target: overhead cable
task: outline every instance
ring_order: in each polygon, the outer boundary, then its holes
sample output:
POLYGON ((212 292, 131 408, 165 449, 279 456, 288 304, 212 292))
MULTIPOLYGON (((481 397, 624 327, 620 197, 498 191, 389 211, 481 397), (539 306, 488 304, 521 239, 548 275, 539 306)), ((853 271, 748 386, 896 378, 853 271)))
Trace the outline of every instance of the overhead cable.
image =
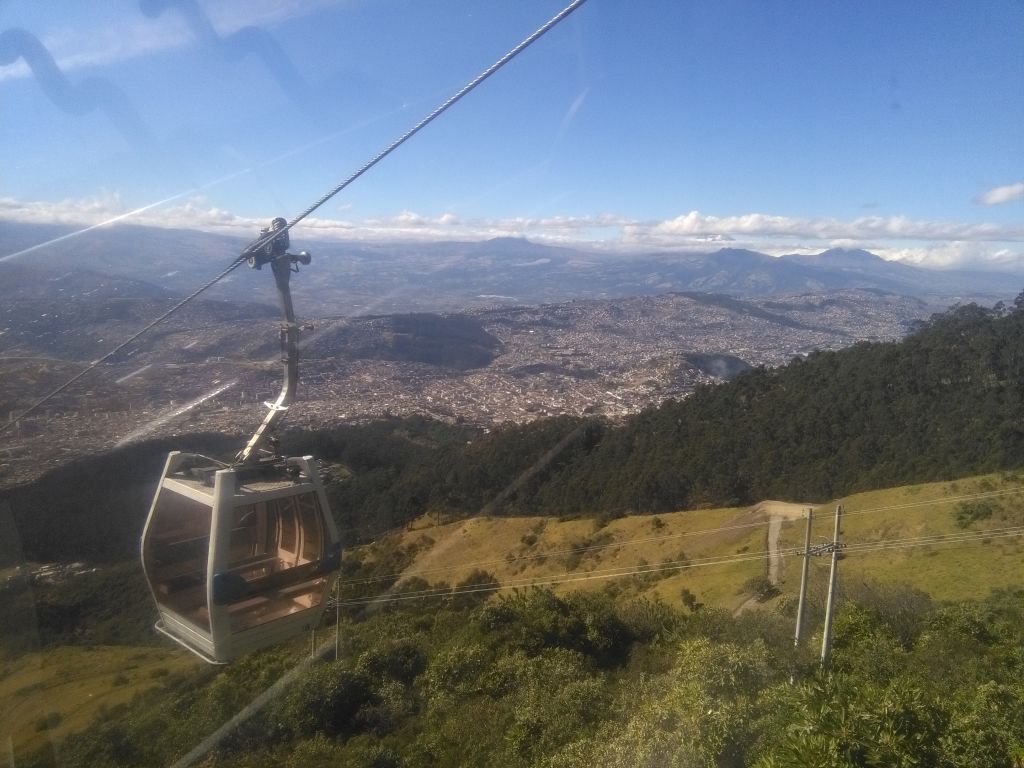
POLYGON ((419 122, 396 139, 340 183, 287 223, 283 228, 272 231, 248 245, 245 249, 225 270, 111 351, 88 366, 63 384, 34 403, 29 408, 0 427, 1 435, 21 419, 32 413, 101 364, 112 357, 239 267, 248 257, 295 226, 385 158, 442 114, 583 4, 587 0, 574 0, 570 4, 441 104, 419 122))
MULTIPOLYGON (((581 574, 568 572, 534 579, 517 579, 498 584, 489 583, 471 584, 451 589, 436 587, 340 601, 340 605, 352 607, 434 597, 453 597, 466 594, 558 585, 585 581, 636 576, 667 571, 678 571, 767 559, 774 553, 765 552, 753 554, 673 561, 654 565, 611 568, 592 571, 581 574)), ((995 539, 1024 536, 1024 525, 1004 528, 894 540, 883 540, 843 546, 843 551, 857 554, 886 550, 903 549, 934 545, 953 545, 995 539)), ((777 550, 775 555, 802 555, 803 547, 791 547, 777 550)))
MULTIPOLYGON (((409 570, 356 579, 340 580, 341 585, 352 585, 369 584, 401 578, 463 570, 469 568, 506 563, 511 564, 545 559, 549 557, 562 555, 585 554, 606 549, 682 538, 697 537, 719 533, 766 527, 772 523, 768 520, 645 537, 618 539, 611 542, 554 550, 468 562, 419 570, 409 570)), ((1024 493, 1024 486, 1014 488, 973 494, 871 508, 852 512, 844 512, 845 517, 925 506, 973 500, 981 500, 996 497, 1024 493)), ((820 508, 827 505, 807 505, 813 508, 820 508)))

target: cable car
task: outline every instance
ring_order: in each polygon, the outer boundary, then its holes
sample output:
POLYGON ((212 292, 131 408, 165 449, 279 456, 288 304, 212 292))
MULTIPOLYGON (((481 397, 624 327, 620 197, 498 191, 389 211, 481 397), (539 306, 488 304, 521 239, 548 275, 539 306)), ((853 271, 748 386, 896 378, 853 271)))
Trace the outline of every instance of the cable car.
POLYGON ((269 430, 293 401, 298 377, 298 327, 293 314, 289 283, 290 275, 311 260, 307 253, 288 254, 288 232, 284 219, 277 219, 246 252, 249 266, 258 269, 268 262, 272 266, 285 319, 281 332, 285 379, 281 392, 251 440, 230 465, 196 454, 173 452, 168 457, 144 529, 141 544, 142 565, 160 616, 156 629, 210 663, 222 663, 318 626, 341 563, 341 546, 316 463, 311 456, 281 457, 269 430))

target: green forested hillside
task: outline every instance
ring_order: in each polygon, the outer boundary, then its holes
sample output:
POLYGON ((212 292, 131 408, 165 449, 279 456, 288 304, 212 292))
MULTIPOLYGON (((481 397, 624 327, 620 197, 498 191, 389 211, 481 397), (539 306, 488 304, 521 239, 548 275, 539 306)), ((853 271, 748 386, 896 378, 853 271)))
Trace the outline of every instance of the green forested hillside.
POLYGON ((585 460, 551 480, 537 495, 537 502, 548 509, 654 510, 708 504, 745 503, 764 498, 824 499, 866 489, 932 480, 1019 466, 1024 462, 1024 305, 1011 312, 970 305, 936 317, 902 342, 861 344, 842 351, 818 353, 775 370, 755 369, 722 386, 701 388, 692 398, 641 414, 620 428, 608 429, 585 460))
MULTIPOLYGON (((618 589, 560 594, 542 588, 499 595, 438 593, 416 600, 389 600, 386 591, 416 552, 388 544, 389 537, 370 555, 345 557, 340 659, 312 666, 257 716, 230 734, 203 763, 210 768, 370 766, 707 766, 997 766, 1011 768, 1024 760, 1024 616, 1020 589, 1003 589, 974 602, 940 603, 887 572, 861 590, 849 579, 837 619, 832 667, 818 670, 821 604, 812 603, 805 648, 792 648, 792 604, 733 616, 683 590, 672 601, 630 596, 618 589), (347 594, 353 590, 384 591, 370 605, 347 594)), ((774 371, 756 370, 618 424, 562 417, 485 432, 416 418, 289 435, 289 452, 313 452, 335 464, 329 486, 336 514, 351 542, 428 513, 439 519, 477 514, 593 514, 596 537, 616 515, 776 497, 823 500, 861 489, 1020 467, 1024 462, 1024 300, 1013 311, 964 307, 935 318, 901 344, 863 344, 842 352, 818 354, 774 371)), ((144 766, 172 763, 308 655, 308 637, 221 668, 166 670, 146 679, 130 706, 118 695, 88 728, 60 743, 61 765, 144 766)), ((16 517, 31 513, 25 547, 55 556, 90 557, 89 547, 111 559, 133 556, 153 464, 169 444, 150 444, 65 468, 42 483, 11 495, 16 517), (76 498, 58 492, 75 484, 76 498), (75 536, 89 527, 84 545, 75 536)), ((142 584, 134 564, 101 570, 69 586, 40 589, 35 604, 43 660, 59 644, 153 643, 142 584)), ((994 510, 963 506, 948 510, 959 527, 975 525, 994 510)), ((41 715, 27 743, 63 726, 56 710, 41 715)), ((18 749, 18 765, 52 765, 52 753, 18 749)), ((7 670, 24 667, 26 643, 5 647, 7 670)), ((142 667, 127 666, 109 685, 134 685, 142 667)), ((877 536, 891 536, 900 526, 872 519, 877 536)), ((474 573, 467 584, 493 583, 493 574, 474 573)), ((36 688, 22 686, 12 696, 33 697, 36 688)), ((27 594, 7 592, 8 608, 27 594)))
POLYGON ((8 500, 21 541, 17 543, 28 561, 76 560, 117 561, 136 555, 144 521, 168 453, 173 450, 189 450, 211 455, 237 449, 237 439, 217 434, 200 434, 178 439, 153 440, 88 457, 54 469, 35 482, 0 493, 0 500, 8 500))
MULTIPOLYGON (((909 766, 1014 768, 1024 756, 1024 664, 1018 639, 1024 626, 1020 592, 996 594, 979 604, 934 605, 921 594, 891 587, 876 589, 868 599, 846 604, 837 620, 831 671, 817 672, 814 648, 792 649, 790 617, 755 612, 736 619, 713 609, 686 610, 651 601, 616 602, 606 594, 555 595, 542 589, 468 607, 449 599, 388 605, 366 618, 342 622, 342 657, 309 668, 255 717, 233 730, 201 764, 210 768, 433 767, 556 768, 692 766, 723 768, 790 766, 909 766)), ((59 750, 63 765, 146 766, 171 764, 302 659, 304 638, 290 646, 248 657, 226 668, 176 672, 132 703, 107 708, 89 729, 66 739, 59 750)), ((18 765, 52 765, 43 752, 18 765)))
MULTIPOLYGON (((614 425, 599 419, 560 417, 486 431, 419 418, 392 419, 313 432, 294 431, 283 436, 285 451, 309 453, 340 466, 329 488, 334 510, 349 542, 364 539, 426 513, 458 517, 480 513, 530 515, 619 514, 750 503, 765 498, 823 500, 866 489, 970 475, 1024 466, 1024 294, 1012 309, 965 306, 934 317, 901 343, 863 343, 841 351, 817 353, 780 368, 750 370, 728 383, 704 387, 682 402, 671 401, 614 425)), ((133 554, 164 451, 172 447, 233 455, 238 446, 230 438, 208 436, 132 446, 57 470, 35 484, 8 493, 28 559, 122 558, 133 554)))
MULTIPOLYGON (((727 384, 704 387, 684 401, 666 403, 614 426, 598 420, 560 418, 498 429, 466 444, 460 440, 419 452, 412 461, 383 461, 335 492, 341 509, 372 509, 374 518, 398 521, 430 511, 461 515, 478 513, 553 514, 652 512, 706 505, 737 505, 765 498, 826 499, 861 490, 1015 468, 1024 464, 1024 301, 1012 311, 968 305, 934 317, 901 343, 864 343, 842 351, 818 353, 778 369, 748 371, 727 384)), ((327 454, 336 453, 358 435, 343 430, 318 438, 327 454)))

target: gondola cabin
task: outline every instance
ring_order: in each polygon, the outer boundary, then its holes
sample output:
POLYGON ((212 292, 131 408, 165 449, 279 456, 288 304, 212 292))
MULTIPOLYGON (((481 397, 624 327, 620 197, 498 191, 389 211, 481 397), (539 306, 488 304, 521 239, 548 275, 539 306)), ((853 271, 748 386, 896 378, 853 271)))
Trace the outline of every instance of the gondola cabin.
POLYGON ((141 544, 143 567, 159 612, 158 630, 211 663, 225 663, 242 654, 279 642, 318 625, 340 566, 341 548, 317 468, 311 457, 285 458, 270 464, 218 468, 209 459, 191 453, 170 453, 145 525, 141 544))

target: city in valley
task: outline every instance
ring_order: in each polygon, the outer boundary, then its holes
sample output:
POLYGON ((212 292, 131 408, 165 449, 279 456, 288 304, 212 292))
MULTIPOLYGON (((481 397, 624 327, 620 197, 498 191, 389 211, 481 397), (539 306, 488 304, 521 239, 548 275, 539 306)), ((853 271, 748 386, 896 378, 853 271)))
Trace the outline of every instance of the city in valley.
MULTIPOLYGON (((811 255, 772 256, 740 249, 694 252, 612 253, 545 245, 518 238, 499 238, 481 242, 400 244, 300 243, 316 255, 291 282, 297 316, 302 324, 299 397, 287 415, 284 428, 319 428, 381 417, 418 414, 485 427, 563 414, 619 418, 757 366, 777 366, 819 350, 904 337, 914 323, 957 303, 1012 301, 1020 281, 1010 273, 926 269, 885 260, 867 251, 834 249, 811 255)), ((101 228, 78 237, 68 230, 13 223, 0 232, 0 252, 14 252, 44 241, 49 245, 25 258, 0 261, 0 416, 7 430, 0 451, 0 486, 18 484, 64 462, 141 440, 200 432, 244 436, 254 431, 281 387, 280 311, 271 271, 239 269, 111 357, 110 352, 172 308, 246 246, 243 240, 196 231, 125 227, 101 228), (21 415, 45 396, 45 402, 26 417, 21 415)))
MULTIPOLYGON (((420 415, 487 426, 559 414, 596 415, 614 419, 692 392, 698 385, 728 379, 750 366, 776 366, 818 350, 837 349, 860 341, 895 340, 934 309, 921 300, 874 291, 852 289, 753 300, 690 292, 524 306, 483 306, 452 314, 425 313, 311 318, 302 336, 299 398, 287 415, 286 426, 316 428, 392 415, 420 415)), ((276 313, 271 306, 197 301, 141 343, 96 369, 31 415, 15 421, 0 451, 0 485, 18 484, 71 459, 143 439, 199 432, 245 435, 256 427, 282 384, 276 313)), ((38 304, 15 323, 9 310, 4 330, 0 398, 9 421, 127 335, 123 329, 157 314, 162 304, 156 299, 84 311, 77 303, 38 304), (43 339, 49 355, 18 353, 43 339)))

